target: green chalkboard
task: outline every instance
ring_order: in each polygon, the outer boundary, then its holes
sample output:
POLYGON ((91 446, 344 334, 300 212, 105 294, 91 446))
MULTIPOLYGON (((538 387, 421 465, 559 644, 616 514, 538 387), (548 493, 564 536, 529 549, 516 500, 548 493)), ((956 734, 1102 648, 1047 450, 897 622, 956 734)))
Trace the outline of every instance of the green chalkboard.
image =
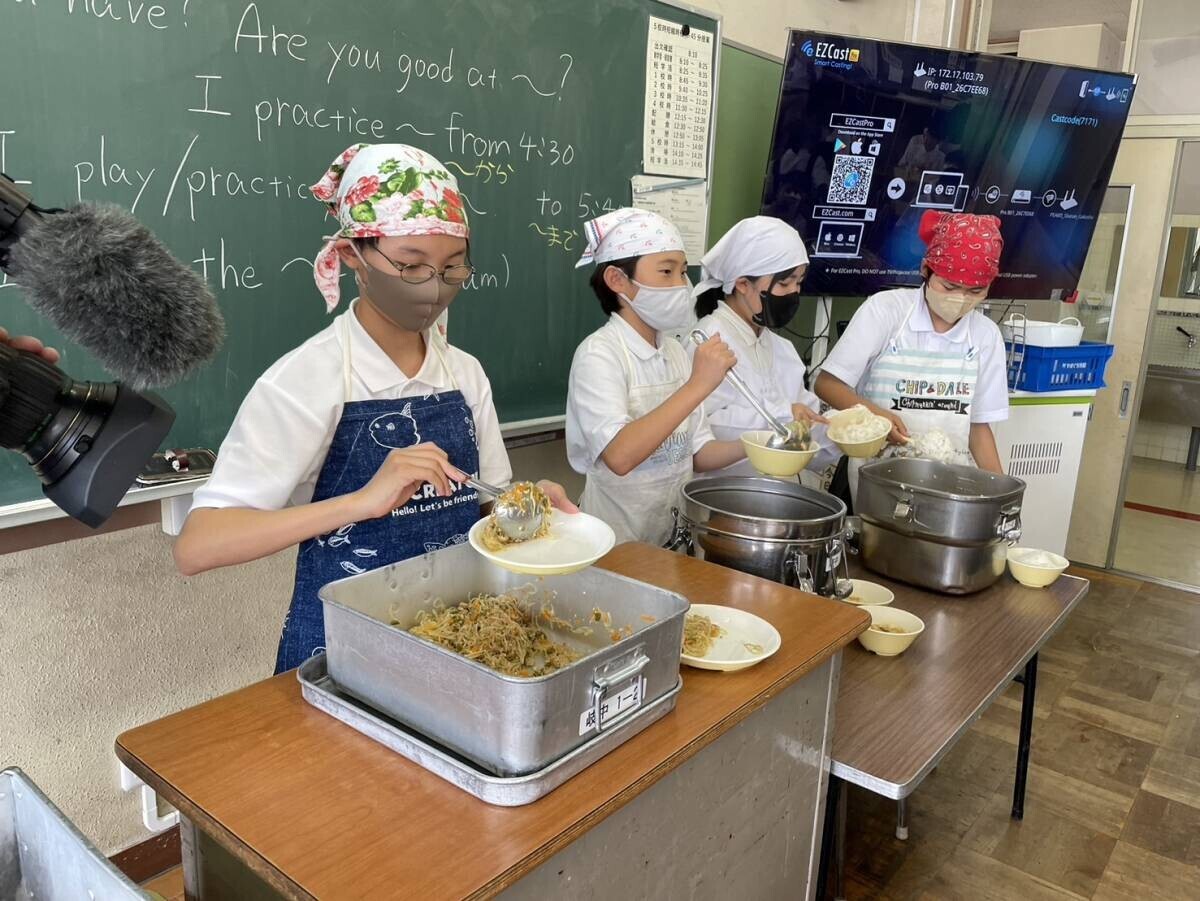
POLYGON ((759 214, 783 72, 782 63, 725 43, 721 49, 721 73, 717 115, 717 134, 710 201, 709 238, 712 244, 738 220, 759 214))
MULTIPOLYGON (((328 321, 309 266, 330 223, 305 190, 343 148, 355 142, 405 141, 430 150, 455 172, 472 211, 472 256, 478 275, 450 308, 449 340, 479 357, 491 379, 500 419, 508 422, 563 413, 570 360, 579 341, 603 320, 582 273, 575 272, 584 219, 630 201, 629 178, 641 170, 647 31, 650 15, 716 33, 715 20, 650 0, 562 0, 553 4, 500 0, 366 0, 354 4, 302 0, 9 0, 0 7, 0 78, 6 89, 0 113, 0 164, 47 207, 78 199, 115 202, 130 208, 183 260, 204 271, 227 317, 228 339, 216 360, 189 381, 162 392, 178 413, 171 446, 219 445, 246 391, 274 360, 322 328, 328 321)), ((0 285, 0 323, 15 333, 36 333, 64 350, 62 367, 78 378, 107 378, 92 358, 60 337, 25 306, 15 285, 0 285)), ((0 505, 35 499, 41 491, 19 456, 0 454, 0 505)))

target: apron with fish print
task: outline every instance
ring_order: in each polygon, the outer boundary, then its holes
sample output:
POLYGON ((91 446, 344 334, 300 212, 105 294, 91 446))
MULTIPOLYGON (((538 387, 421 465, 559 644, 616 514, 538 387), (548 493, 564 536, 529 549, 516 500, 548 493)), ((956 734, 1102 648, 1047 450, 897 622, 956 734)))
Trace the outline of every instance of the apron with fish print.
MULTIPOLYGON (((334 532, 304 541, 297 556, 294 594, 284 624, 277 656, 275 673, 294 668, 325 646, 323 611, 317 593, 326 583, 464 542, 480 513, 478 494, 472 487, 451 482, 456 492, 450 497, 439 497, 432 486, 424 483, 411 500, 382 518, 346 525, 334 532)), ((456 385, 453 390, 412 398, 350 402, 350 350, 346 323, 339 324, 343 349, 344 406, 315 487, 312 502, 349 494, 367 485, 392 450, 430 441, 445 451, 454 467, 475 475, 480 466, 472 411, 456 385)), ((449 372, 436 338, 430 337, 431 347, 449 372)))
MULTIPOLYGON (((968 320, 964 350, 924 351, 901 346, 901 337, 906 324, 917 309, 915 305, 870 369, 861 395, 881 408, 899 414, 904 422, 911 437, 937 429, 946 435, 956 450, 956 463, 970 464, 972 460, 969 449, 971 417, 970 412, 979 371, 979 351, 973 343, 968 320)), ((857 502, 859 469, 871 460, 852 458, 849 462, 848 476, 852 499, 857 502)), ((890 446, 884 451, 885 456, 895 453, 896 448, 890 446)), ((916 304, 925 302, 919 295, 916 304)))

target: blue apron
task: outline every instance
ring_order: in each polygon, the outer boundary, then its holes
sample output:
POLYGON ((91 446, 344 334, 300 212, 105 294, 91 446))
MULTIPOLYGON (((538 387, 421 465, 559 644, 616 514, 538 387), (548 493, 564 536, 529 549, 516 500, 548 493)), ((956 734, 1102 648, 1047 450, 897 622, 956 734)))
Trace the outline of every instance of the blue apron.
MULTIPOLYGON (((334 532, 304 541, 298 552, 293 596, 283 627, 275 669, 276 674, 295 667, 324 646, 324 621, 318 590, 327 583, 425 553, 464 542, 480 513, 476 489, 450 482, 455 494, 440 498, 432 485, 423 484, 412 499, 385 517, 345 525, 334 532)), ((369 483, 392 450, 430 441, 446 452, 452 465, 465 472, 478 474, 479 464, 475 425, 471 409, 458 389, 423 397, 349 402, 350 355, 347 323, 339 323, 343 334, 344 380, 346 401, 316 484, 313 503, 354 492, 369 483)), ((441 357, 435 338, 430 336, 431 349, 441 357)))

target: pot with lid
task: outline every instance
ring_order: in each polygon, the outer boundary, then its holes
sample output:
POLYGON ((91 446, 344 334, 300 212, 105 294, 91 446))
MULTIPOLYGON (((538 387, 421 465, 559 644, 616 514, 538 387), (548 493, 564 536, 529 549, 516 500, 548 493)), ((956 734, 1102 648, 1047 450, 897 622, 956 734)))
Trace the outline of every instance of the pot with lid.
POLYGON ((1025 484, 1014 477, 986 472, 971 466, 940 463, 930 460, 894 457, 870 463, 860 470, 857 508, 862 524, 861 548, 865 566, 886 576, 944 593, 967 594, 989 587, 1003 574, 1007 548, 1021 538, 1020 514, 1025 484))
POLYGON ((681 490, 681 508, 675 510, 676 529, 667 547, 684 550, 698 558, 817 594, 832 597, 847 597, 851 589, 846 568, 844 537, 846 506, 830 494, 772 478, 729 476, 691 480, 681 490))

